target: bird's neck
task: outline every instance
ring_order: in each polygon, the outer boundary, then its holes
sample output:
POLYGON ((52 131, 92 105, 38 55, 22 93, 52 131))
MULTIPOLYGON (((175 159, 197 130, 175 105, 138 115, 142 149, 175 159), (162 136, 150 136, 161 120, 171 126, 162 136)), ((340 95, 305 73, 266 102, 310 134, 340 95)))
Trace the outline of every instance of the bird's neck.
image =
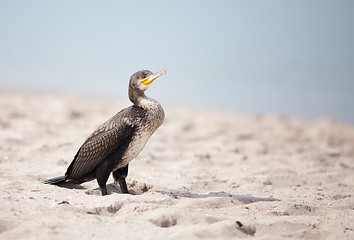
POLYGON ((155 103, 155 101, 147 97, 144 93, 145 92, 134 92, 130 91, 129 94, 129 98, 132 103, 136 106, 141 107, 145 109, 146 109, 150 108, 151 104, 155 103))
POLYGON ((138 98, 138 99, 137 103, 134 103, 135 106, 138 106, 144 109, 148 110, 152 110, 156 108, 157 103, 156 101, 145 96, 141 98, 138 98))
POLYGON ((165 117, 165 115, 164 111, 162 107, 158 102, 154 100, 149 98, 142 91, 142 94, 134 95, 129 92, 129 97, 132 102, 133 102, 134 106, 140 107, 140 108, 144 109, 149 116, 148 119, 153 119, 154 121, 154 126, 156 127, 155 131, 163 122, 165 117))

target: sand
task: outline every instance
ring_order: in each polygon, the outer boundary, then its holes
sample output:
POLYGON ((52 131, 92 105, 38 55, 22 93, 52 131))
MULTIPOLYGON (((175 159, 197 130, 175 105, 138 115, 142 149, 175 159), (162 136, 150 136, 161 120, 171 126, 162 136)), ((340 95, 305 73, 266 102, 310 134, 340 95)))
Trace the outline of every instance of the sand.
POLYGON ((0 221, 0 239, 194 239, 226 239, 245 238, 268 239, 354 239, 354 127, 326 119, 309 122, 282 116, 258 115, 248 116, 222 112, 166 108, 166 121, 150 140, 141 154, 131 162, 127 180, 131 195, 122 194, 111 178, 107 181, 110 195, 102 197, 96 181, 75 185, 56 186, 41 184, 41 180, 63 174, 78 149, 89 134, 104 121, 130 103, 70 96, 50 95, 33 95, 2 93, 0 97, 0 186, 1 190, 0 221))

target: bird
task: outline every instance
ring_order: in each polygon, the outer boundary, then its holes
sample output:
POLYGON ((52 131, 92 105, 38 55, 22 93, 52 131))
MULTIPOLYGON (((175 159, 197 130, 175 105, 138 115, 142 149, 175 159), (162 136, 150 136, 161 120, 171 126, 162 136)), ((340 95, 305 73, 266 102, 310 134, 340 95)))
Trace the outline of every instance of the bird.
POLYGON ((137 157, 153 134, 163 123, 165 116, 162 106, 156 101, 146 96, 145 92, 153 81, 167 72, 164 70, 154 73, 148 70, 142 70, 133 74, 130 78, 128 91, 128 95, 132 105, 120 111, 104 123, 87 138, 75 155, 64 176, 52 178, 43 181, 44 184, 58 184, 64 182, 68 182, 78 184, 96 179, 103 196, 108 194, 106 184, 111 171, 115 182, 119 184, 122 193, 129 194, 126 182, 126 178, 128 174, 128 167, 130 162, 137 157))

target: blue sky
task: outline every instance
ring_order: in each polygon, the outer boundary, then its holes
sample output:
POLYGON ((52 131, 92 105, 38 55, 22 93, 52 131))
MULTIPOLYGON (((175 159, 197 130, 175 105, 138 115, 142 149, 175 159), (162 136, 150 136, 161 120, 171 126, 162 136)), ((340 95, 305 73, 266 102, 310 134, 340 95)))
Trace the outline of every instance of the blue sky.
POLYGON ((314 119, 329 116, 344 122, 354 123, 354 1, 235 1, 53 1, 0 1, 0 87, 2 91, 13 90, 105 96, 126 99, 128 81, 131 74, 142 69, 156 71, 166 69, 167 75, 155 82, 147 94, 168 106, 176 106, 233 111, 243 113, 275 113, 310 119, 314 119))

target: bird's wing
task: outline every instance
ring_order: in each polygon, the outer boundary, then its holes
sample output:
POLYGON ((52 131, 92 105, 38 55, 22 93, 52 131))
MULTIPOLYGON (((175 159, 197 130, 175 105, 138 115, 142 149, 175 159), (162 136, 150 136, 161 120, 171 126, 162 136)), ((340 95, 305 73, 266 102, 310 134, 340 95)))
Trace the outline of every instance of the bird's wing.
POLYGON ((81 177, 95 169, 106 157, 118 149, 127 138, 133 134, 134 129, 134 125, 126 119, 121 119, 118 122, 117 119, 112 118, 105 123, 98 129, 93 133, 91 134, 78 151, 72 162, 69 167, 65 175, 72 179, 77 179, 81 177))

